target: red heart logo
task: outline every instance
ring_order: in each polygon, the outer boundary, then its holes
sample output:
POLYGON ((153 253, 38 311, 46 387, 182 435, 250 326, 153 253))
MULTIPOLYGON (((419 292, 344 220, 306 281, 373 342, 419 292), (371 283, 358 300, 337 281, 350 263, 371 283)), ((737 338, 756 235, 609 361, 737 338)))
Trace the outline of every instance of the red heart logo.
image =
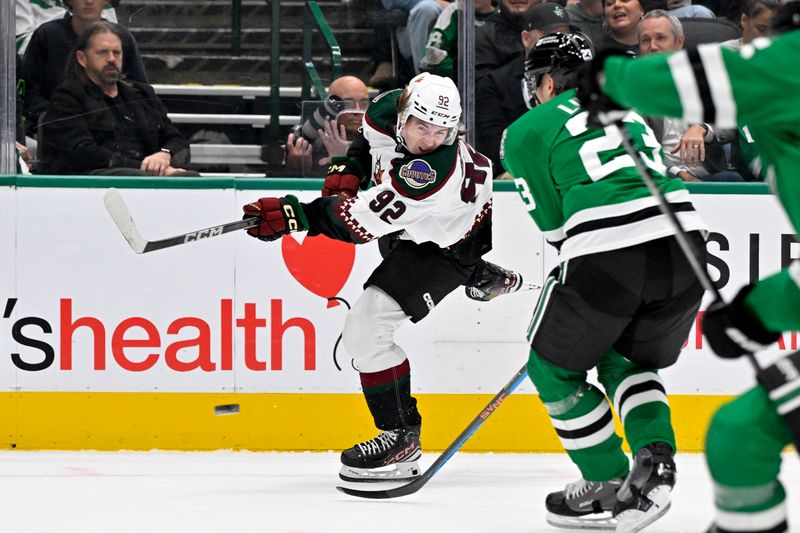
POLYGON ((353 267, 355 255, 355 244, 331 239, 322 235, 306 237, 301 244, 293 237, 288 235, 281 239, 282 256, 289 272, 301 285, 311 292, 328 300, 327 308, 339 305, 338 301, 330 299, 336 296, 348 279, 353 267))

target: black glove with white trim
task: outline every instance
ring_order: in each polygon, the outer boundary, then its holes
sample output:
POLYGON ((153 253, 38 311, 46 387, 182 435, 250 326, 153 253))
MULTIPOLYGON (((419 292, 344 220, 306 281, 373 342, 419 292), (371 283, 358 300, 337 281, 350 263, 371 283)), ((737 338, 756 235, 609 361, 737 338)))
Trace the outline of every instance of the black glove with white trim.
POLYGON ((769 330, 762 323, 744 303, 748 294, 753 288, 753 283, 742 288, 730 304, 719 301, 712 303, 706 311, 702 322, 703 332, 712 349, 721 358, 737 358, 748 353, 753 353, 762 350, 779 339, 780 333, 769 330))

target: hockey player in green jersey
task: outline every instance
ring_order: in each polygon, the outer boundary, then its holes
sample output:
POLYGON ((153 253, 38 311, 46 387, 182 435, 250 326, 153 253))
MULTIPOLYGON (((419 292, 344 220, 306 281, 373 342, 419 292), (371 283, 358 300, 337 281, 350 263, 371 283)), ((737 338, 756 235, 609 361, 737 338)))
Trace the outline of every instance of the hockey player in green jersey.
MULTIPOLYGON (((613 529, 628 532, 639 531, 667 512, 676 475, 673 457, 676 447, 667 397, 658 369, 674 364, 695 319, 704 292, 674 237, 674 228, 662 214, 623 147, 618 129, 588 130, 586 112, 575 99, 576 70, 592 57, 591 45, 584 36, 558 33, 541 38, 527 59, 525 75, 538 104, 506 129, 501 157, 531 215, 550 243, 559 248, 559 266, 546 281, 529 332, 531 343, 528 370, 564 448, 580 471, 581 479, 546 497, 547 521, 557 527, 613 529), (634 457, 632 468, 615 431, 610 400, 621 420, 634 457), (603 390, 589 382, 586 375, 594 368, 603 390)), ((694 208, 682 181, 666 179, 661 148, 641 116, 630 112, 624 122, 650 172, 697 247, 704 248, 702 232, 706 227, 694 208)))
MULTIPOLYGON (((651 56, 632 61, 611 55, 595 63, 581 90, 581 99, 602 124, 614 119, 620 108, 632 108, 646 114, 698 119, 726 128, 747 123, 767 171, 767 178, 795 229, 800 231, 800 181, 797 175, 800 168, 800 76, 797 69, 800 45, 800 1, 785 2, 773 21, 777 35, 773 40, 756 39, 737 52, 711 44, 665 56, 651 56), (645 79, 649 90, 640 90, 645 79)), ((719 409, 714 415, 706 437, 707 462, 714 482, 716 515, 711 533, 778 533, 788 530, 784 489, 778 479, 783 448, 792 441, 800 447, 800 353, 785 356, 771 366, 758 372, 758 385, 719 409)), ((708 308, 703 321, 704 334, 713 351, 722 357, 733 358, 757 351, 777 340, 779 332, 800 330, 800 264, 796 261, 779 272, 742 288, 729 305, 717 301, 708 308)))

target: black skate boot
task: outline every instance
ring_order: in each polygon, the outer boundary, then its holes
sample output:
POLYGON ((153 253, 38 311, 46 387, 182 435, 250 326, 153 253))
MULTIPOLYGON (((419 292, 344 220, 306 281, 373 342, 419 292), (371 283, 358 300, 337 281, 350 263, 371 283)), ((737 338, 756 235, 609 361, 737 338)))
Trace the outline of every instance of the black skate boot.
POLYGON ((466 295, 471 299, 479 301, 489 301, 499 296, 514 292, 524 288, 531 289, 536 287, 530 284, 523 283, 523 279, 521 274, 508 270, 487 261, 482 261, 478 265, 465 286, 466 295))
POLYGON ((613 512, 618 523, 616 531, 620 533, 634 533, 641 530, 665 514, 671 505, 670 496, 676 481, 676 467, 673 459, 674 451, 668 444, 658 442, 646 446, 638 451, 631 471, 617 495, 619 501, 613 512))
POLYGON ((421 457, 420 438, 420 425, 381 432, 376 438, 358 444, 342 452, 341 457, 342 467, 339 475, 342 480, 355 482, 409 480, 419 477, 421 473, 417 460, 421 457))
POLYGON ((616 522, 613 518, 612 512, 617 502, 616 492, 622 486, 623 480, 618 478, 607 481, 588 481, 581 479, 565 486, 565 490, 551 493, 547 496, 545 504, 548 512, 546 519, 549 524, 558 527, 572 529, 602 529, 613 530, 616 522))

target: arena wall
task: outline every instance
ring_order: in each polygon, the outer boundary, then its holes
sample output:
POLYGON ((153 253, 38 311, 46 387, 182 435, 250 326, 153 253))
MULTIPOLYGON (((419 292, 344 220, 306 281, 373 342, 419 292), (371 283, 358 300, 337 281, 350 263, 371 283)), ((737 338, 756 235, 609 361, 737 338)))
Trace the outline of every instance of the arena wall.
MULTIPOLYGON (((22 449, 335 450, 375 435, 351 360, 339 340, 347 306, 360 296, 363 281, 381 259, 376 244, 356 246, 298 233, 274 243, 261 243, 240 232, 142 255, 134 254, 107 214, 102 199, 107 187, 120 189, 142 234, 149 239, 164 238, 238 219, 242 204, 259 197, 294 194, 307 201, 318 195, 320 180, 202 178, 196 180, 39 177, 0 177, 0 407, 0 446, 22 449), (239 415, 215 416, 214 405, 239 403, 239 415)), ((407 350, 413 370, 412 386, 424 418, 423 445, 428 451, 444 449, 527 360, 525 334, 539 291, 517 293, 486 303, 473 302, 460 291, 447 297, 425 321, 401 330, 397 341, 407 350)), ((710 272, 728 299, 746 282, 776 270, 800 253, 790 225, 764 184, 692 186, 693 200, 710 225, 710 272)), ((678 364, 664 372, 681 449, 702 451, 705 428, 713 409, 754 382, 747 361, 721 361, 710 353, 695 325, 678 364)), ((495 183, 493 262, 522 272, 526 279, 539 284, 556 261, 510 182, 495 183)), ((469 451, 561 451, 560 445, 530 382, 526 381, 464 446, 469 451)), ((788 333, 762 360, 797 348, 797 335, 788 333)))

